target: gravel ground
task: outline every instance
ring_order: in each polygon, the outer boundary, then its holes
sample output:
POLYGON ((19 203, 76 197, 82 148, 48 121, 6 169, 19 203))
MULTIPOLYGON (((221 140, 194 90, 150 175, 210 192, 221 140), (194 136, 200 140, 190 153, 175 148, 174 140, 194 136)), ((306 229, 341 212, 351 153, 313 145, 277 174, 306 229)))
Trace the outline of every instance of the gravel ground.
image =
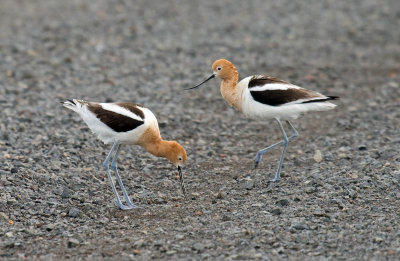
POLYGON ((400 87, 400 5, 398 0, 311 1, 166 1, 2 0, 0 12, 0 193, 0 259, 14 260, 105 259, 160 259, 369 260, 395 260, 400 254, 400 87), (257 150, 278 141, 281 137, 275 121, 250 121, 226 105, 219 93, 219 81, 211 81, 201 88, 190 92, 181 90, 209 76, 212 62, 219 58, 227 58, 236 64, 241 78, 250 74, 267 73, 326 94, 341 96, 336 110, 320 113, 311 113, 293 122, 300 135, 288 148, 280 182, 270 184, 279 160, 280 148, 264 155, 260 168, 253 170, 253 160, 257 150), (63 98, 79 98, 95 101, 130 101, 147 105, 158 117, 163 138, 177 140, 183 144, 189 156, 184 172, 190 198, 185 201, 182 197, 175 168, 165 160, 153 157, 138 147, 124 146, 119 159, 120 172, 129 193, 141 209, 121 212, 116 206, 102 164, 110 147, 97 140, 78 116, 58 104, 63 98))

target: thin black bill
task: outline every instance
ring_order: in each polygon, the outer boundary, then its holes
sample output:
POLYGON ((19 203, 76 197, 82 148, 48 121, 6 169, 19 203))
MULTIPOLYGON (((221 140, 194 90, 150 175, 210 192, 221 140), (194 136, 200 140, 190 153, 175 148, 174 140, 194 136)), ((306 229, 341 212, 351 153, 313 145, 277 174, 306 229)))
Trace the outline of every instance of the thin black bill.
POLYGON ((185 198, 186 198, 186 190, 184 184, 182 171, 180 166, 178 166, 179 178, 180 183, 181 187, 183 193, 185 198))
POLYGON ((198 84, 190 88, 184 89, 187 90, 188 90, 196 88, 200 86, 211 79, 213 79, 215 76, 213 73, 210 77, 198 84))

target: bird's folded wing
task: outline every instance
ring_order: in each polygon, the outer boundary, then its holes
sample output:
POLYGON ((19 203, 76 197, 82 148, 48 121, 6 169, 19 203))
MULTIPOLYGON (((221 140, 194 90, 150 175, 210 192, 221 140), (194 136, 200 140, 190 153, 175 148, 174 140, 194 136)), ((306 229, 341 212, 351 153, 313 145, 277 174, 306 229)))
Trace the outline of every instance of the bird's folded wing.
POLYGON ((279 106, 288 104, 301 103, 320 102, 333 99, 319 93, 296 86, 284 81, 273 77, 267 76, 258 75, 252 77, 249 82, 248 87, 250 93, 253 99, 258 102, 264 104, 272 106, 279 106))
POLYGON ((94 114, 98 119, 113 130, 117 132, 127 132, 135 129, 144 123, 144 117, 143 113, 140 109, 136 107, 138 111, 135 110, 133 104, 130 108, 126 108, 127 104, 126 106, 122 106, 117 104, 109 104, 87 103, 88 110, 94 114))

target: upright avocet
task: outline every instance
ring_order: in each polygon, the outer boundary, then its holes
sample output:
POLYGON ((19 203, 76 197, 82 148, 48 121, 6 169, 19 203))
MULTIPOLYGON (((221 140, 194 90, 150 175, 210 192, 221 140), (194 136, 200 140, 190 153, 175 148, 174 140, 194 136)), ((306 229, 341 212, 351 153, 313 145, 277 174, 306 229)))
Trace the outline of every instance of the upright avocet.
POLYGON ((112 147, 105 160, 104 165, 113 191, 115 195, 118 206, 122 209, 129 209, 138 207, 132 203, 124 187, 117 170, 117 158, 120 152, 120 144, 139 145, 152 154, 159 157, 163 157, 167 159, 178 168, 181 188, 184 195, 186 195, 181 168, 186 163, 187 155, 183 147, 175 141, 167 141, 162 139, 160 134, 157 120, 153 113, 148 109, 138 104, 121 102, 117 103, 100 103, 90 102, 74 99, 63 102, 64 106, 78 113, 86 123, 91 130, 105 143, 113 143, 112 147), (111 167, 115 173, 117 181, 121 189, 127 205, 123 205, 120 199, 109 170, 109 162, 112 157, 111 167))
POLYGON ((234 65, 230 62, 224 59, 219 59, 214 62, 212 66, 213 74, 207 79, 193 87, 187 89, 187 90, 196 88, 214 77, 219 77, 222 81, 220 89, 222 95, 229 105, 242 112, 248 117, 258 119, 268 119, 275 118, 279 125, 284 140, 258 151, 254 159, 255 167, 257 167, 264 153, 280 145, 284 146, 280 159, 279 165, 273 181, 279 180, 282 165, 285 153, 288 143, 297 137, 298 133, 289 121, 289 119, 295 119, 302 113, 310 111, 323 111, 332 109, 337 106, 327 101, 337 99, 340 97, 332 96, 326 96, 314 91, 308 90, 273 77, 264 75, 257 75, 246 77, 238 83, 238 72, 234 65), (286 120, 288 126, 292 132, 292 136, 288 137, 285 132, 280 120, 286 120))

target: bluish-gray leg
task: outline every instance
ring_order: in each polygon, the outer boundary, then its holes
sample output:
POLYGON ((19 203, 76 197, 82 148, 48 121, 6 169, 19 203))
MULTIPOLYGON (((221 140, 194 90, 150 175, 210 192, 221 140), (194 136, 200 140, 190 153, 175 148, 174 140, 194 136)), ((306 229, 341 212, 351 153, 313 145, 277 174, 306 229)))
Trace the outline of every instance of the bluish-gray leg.
POLYGON ((280 174, 282 166, 284 159, 284 157, 288 144, 289 141, 281 123, 279 119, 277 119, 279 125, 283 138, 283 145, 284 147, 281 155, 280 160, 278 167, 278 169, 274 178, 274 179, 270 180, 273 182, 279 180, 280 176, 280 174))
POLYGON ((289 121, 286 121, 287 124, 290 128, 292 132, 293 133, 291 137, 288 138, 289 142, 296 138, 297 136, 298 138, 298 133, 297 131, 292 125, 289 121))
POLYGON ((131 201, 128 195, 121 179, 118 173, 117 166, 117 158, 120 152, 121 147, 120 146, 118 143, 117 147, 113 160, 111 164, 111 168, 114 170, 116 177, 116 179, 119 185, 120 186, 125 200, 129 207, 136 208, 139 206, 134 205, 131 201))
POLYGON ((257 168, 262 158, 263 154, 272 149, 283 144, 283 141, 281 141, 279 142, 274 144, 264 149, 258 151, 255 157, 254 162, 254 168, 257 168))
POLYGON ((109 162, 111 158, 113 153, 118 147, 118 143, 119 142, 115 141, 110 151, 103 164, 104 168, 105 167, 109 180, 114 194, 116 198, 117 205, 123 210, 133 208, 128 206, 123 205, 119 197, 118 193, 116 189, 110 173, 109 166, 109 162))
MULTIPOLYGON (((256 168, 260 162, 263 154, 272 149, 285 143, 284 142, 283 140, 279 142, 258 151, 254 160, 254 167, 256 168)), ((292 141, 294 139, 298 136, 298 134, 296 130, 289 121, 286 121, 288 125, 291 129, 292 133, 293 133, 291 137, 288 138, 288 142, 292 141)))

